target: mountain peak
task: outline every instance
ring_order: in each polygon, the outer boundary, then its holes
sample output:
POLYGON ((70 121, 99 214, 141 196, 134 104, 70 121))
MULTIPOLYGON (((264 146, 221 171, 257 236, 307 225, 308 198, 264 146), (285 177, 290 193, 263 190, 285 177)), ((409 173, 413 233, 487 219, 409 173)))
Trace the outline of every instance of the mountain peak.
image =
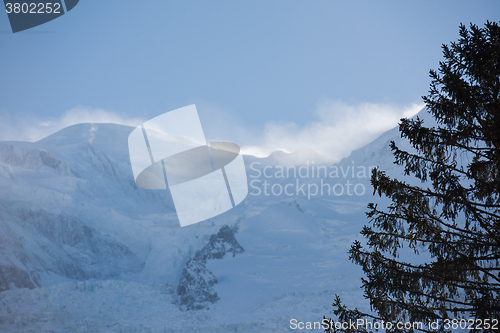
POLYGON ((66 127, 36 142, 37 143, 60 146, 75 144, 86 142, 93 143, 103 143, 113 141, 122 138, 126 141, 129 134, 133 129, 133 127, 111 123, 81 123, 66 127))

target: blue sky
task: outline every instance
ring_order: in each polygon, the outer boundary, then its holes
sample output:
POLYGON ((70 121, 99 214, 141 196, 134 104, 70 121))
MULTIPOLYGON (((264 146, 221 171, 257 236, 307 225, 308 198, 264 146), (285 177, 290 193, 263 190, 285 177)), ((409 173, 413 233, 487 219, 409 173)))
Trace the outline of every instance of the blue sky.
POLYGON ((292 150, 302 144, 309 145, 326 155, 337 157, 334 146, 317 142, 341 140, 342 128, 361 128, 362 132, 343 144, 348 148, 343 155, 394 125, 401 115, 412 114, 421 104, 421 96, 427 93, 429 85, 428 70, 437 67, 441 57, 441 44, 457 40, 459 23, 483 25, 486 20, 500 21, 500 2, 495 1, 241 1, 140 1, 82 0, 71 12, 55 20, 24 32, 12 34, 6 14, 0 14, 0 139, 34 139, 65 125, 80 121, 112 121, 133 124, 186 105, 196 103, 208 139, 230 139, 263 154, 276 149, 292 150), (340 136, 320 136, 321 131, 336 131, 340 136))

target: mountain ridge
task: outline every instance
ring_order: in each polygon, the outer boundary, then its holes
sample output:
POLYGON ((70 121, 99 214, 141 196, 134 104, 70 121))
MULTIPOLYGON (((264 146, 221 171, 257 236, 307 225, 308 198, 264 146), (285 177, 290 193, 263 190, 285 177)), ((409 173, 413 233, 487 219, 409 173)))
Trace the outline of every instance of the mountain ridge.
MULTIPOLYGON (((271 327, 278 332, 287 331, 271 323, 293 314, 314 320, 319 313, 327 314, 334 293, 341 293, 348 299, 362 301, 363 297, 359 290, 359 273, 347 259, 346 253, 366 220, 364 212, 367 202, 380 199, 372 197, 369 188, 369 175, 362 178, 353 173, 355 168, 372 166, 391 167, 394 172, 401 172, 392 162, 393 158, 387 143, 393 139, 404 145, 396 127, 337 163, 332 163, 313 150, 305 148, 291 154, 277 152, 263 159, 245 155, 250 194, 241 204, 221 215, 188 227, 180 228, 169 191, 145 190, 135 185, 128 155, 127 138, 133 127, 113 124, 77 124, 33 143, 0 142, 0 239, 0 281, 0 302, 18 297, 34 302, 16 305, 16 318, 26 318, 24 329, 40 330, 43 325, 37 318, 39 309, 47 306, 42 295, 62 295, 55 304, 65 304, 69 311, 68 318, 52 319, 57 327, 76 327, 78 320, 88 320, 92 315, 111 325, 122 323, 133 309, 132 305, 118 304, 114 307, 116 314, 108 317, 85 311, 65 300, 82 301, 88 308, 105 306, 97 300, 91 300, 78 288, 70 287, 84 282, 99 288, 107 288, 113 293, 121 289, 125 297, 138 297, 128 286, 139 286, 145 295, 154 294, 159 285, 169 292, 161 304, 172 312, 166 317, 159 313, 152 322, 138 321, 130 324, 139 333, 145 325, 151 325, 151 331, 162 331, 166 320, 180 331, 184 328, 178 306, 182 301, 175 288, 199 267, 189 263, 226 224, 230 228, 239 228, 238 243, 244 251, 235 256, 226 256, 221 260, 210 260, 202 265, 207 273, 208 294, 220 299, 202 314, 209 322, 195 324, 201 327, 235 327, 249 332, 250 323, 256 327, 271 327), (334 194, 308 196, 306 191, 322 190, 326 186, 346 186, 347 182, 367 188, 362 195, 334 194), (299 173, 283 178, 279 177, 280 167, 289 167, 293 171, 306 166, 310 169, 314 166, 324 166, 328 173, 324 178, 313 176, 303 177, 299 173), (322 304, 320 309, 312 301, 312 295, 322 304), (252 315, 256 315, 263 324, 258 326, 252 315), (282 189, 294 188, 290 196, 282 189), (256 196, 255 187, 263 191, 256 196), (303 159, 302 164, 296 165, 297 159, 303 159), (265 193, 264 180, 269 183, 265 193), (290 306, 294 302, 305 306, 290 306)), ((13 316, 0 308, 0 326, 13 316)), ((15 331, 11 325, 5 331, 15 331)), ((196 307, 196 298, 191 304, 196 307)))

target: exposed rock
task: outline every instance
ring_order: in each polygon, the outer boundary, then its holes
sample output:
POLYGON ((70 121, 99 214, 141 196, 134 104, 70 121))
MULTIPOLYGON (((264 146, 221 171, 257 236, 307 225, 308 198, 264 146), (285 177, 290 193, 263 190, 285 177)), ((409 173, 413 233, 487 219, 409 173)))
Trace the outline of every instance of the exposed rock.
POLYGON ((77 218, 66 215, 55 215, 42 210, 21 209, 8 216, 0 216, 0 243, 0 291, 16 288, 33 288, 40 286, 39 279, 40 273, 54 274, 77 280, 82 280, 94 278, 108 278, 116 276, 124 272, 138 272, 145 266, 127 247, 108 235, 103 234, 92 228, 87 226, 77 218))
POLYGON ((181 306, 188 310, 197 310, 205 308, 219 300, 217 293, 213 287, 218 281, 214 274, 205 266, 208 259, 221 259, 228 253, 232 253, 233 257, 238 253, 243 253, 245 249, 235 240, 234 233, 238 230, 224 225, 217 234, 211 235, 209 242, 201 250, 197 251, 194 257, 188 260, 184 268, 177 288, 177 292, 180 297, 181 306))
POLYGON ((221 259, 228 253, 232 253, 233 257, 238 253, 243 253, 244 251, 243 247, 236 241, 234 235, 237 231, 237 228, 232 229, 225 224, 216 234, 211 235, 209 243, 196 253, 194 259, 205 262, 210 259, 221 259))
POLYGON ((36 287, 30 279, 28 274, 22 270, 14 266, 0 266, 0 292, 11 289, 12 287, 21 288, 28 288, 32 289, 36 287))
POLYGON ((56 174, 60 176, 75 176, 75 174, 68 165, 56 157, 46 151, 34 149, 29 149, 16 146, 12 144, 0 144, 0 162, 8 165, 12 167, 33 170, 40 170, 44 168, 51 170, 56 174))
POLYGON ((219 298, 213 287, 218 281, 213 273, 207 269, 204 262, 193 259, 189 259, 184 268, 177 290, 177 292, 181 299, 181 305, 185 306, 187 310, 197 310, 207 307, 211 303, 215 303, 219 298))

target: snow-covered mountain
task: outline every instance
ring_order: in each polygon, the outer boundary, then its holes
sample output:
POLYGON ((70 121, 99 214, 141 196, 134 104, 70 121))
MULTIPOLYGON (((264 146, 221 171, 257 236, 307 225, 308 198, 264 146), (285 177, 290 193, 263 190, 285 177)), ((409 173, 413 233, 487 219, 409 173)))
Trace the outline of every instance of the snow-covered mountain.
POLYGON ((292 154, 276 152, 267 158, 245 157, 250 194, 240 205, 222 215, 181 229, 168 190, 144 190, 135 185, 128 155, 127 138, 133 128, 114 124, 79 124, 64 129, 38 142, 0 142, 0 331, 5 332, 244 332, 290 332, 290 319, 319 322, 328 313, 335 293, 362 309, 365 305, 360 288, 360 269, 348 261, 346 252, 367 220, 364 214, 368 202, 382 200, 373 197, 369 180, 371 167, 376 166, 397 172, 388 144, 391 139, 406 148, 396 129, 390 130, 370 144, 356 151, 336 165, 312 150, 303 148, 292 154))

